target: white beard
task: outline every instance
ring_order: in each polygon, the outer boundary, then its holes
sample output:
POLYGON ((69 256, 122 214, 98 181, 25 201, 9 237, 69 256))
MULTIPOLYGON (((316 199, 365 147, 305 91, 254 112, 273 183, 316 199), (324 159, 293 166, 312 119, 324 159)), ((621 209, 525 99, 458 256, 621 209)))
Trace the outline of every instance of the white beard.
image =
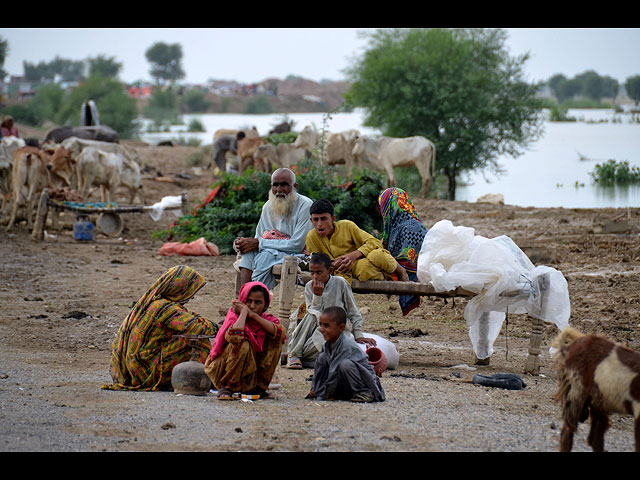
POLYGON ((293 206, 297 198, 297 192, 294 190, 284 198, 279 198, 271 191, 269 191, 269 209, 272 220, 276 220, 288 218, 290 217, 293 209, 293 206))

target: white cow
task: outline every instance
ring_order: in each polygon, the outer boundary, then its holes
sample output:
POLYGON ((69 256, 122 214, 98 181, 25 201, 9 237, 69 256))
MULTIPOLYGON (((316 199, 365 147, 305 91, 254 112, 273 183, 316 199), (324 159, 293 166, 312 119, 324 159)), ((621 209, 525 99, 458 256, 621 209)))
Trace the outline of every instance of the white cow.
POLYGON ((331 133, 327 131, 323 131, 319 133, 311 126, 307 124, 298 135, 293 145, 299 148, 305 148, 310 154, 320 147, 317 153, 319 156, 321 161, 326 161, 327 157, 326 142, 331 133))
POLYGON ((11 195, 12 189, 12 184, 11 184, 13 160, 12 153, 13 151, 26 145, 25 141, 21 138, 13 136, 3 137, 0 142, 0 195, 2 195, 2 205, 0 211, 4 211, 7 198, 11 195))
POLYGON ((77 158, 77 176, 78 188, 84 200, 88 198, 88 189, 92 186, 99 186, 101 190, 101 201, 111 201, 116 188, 121 185, 129 190, 129 200, 132 204, 137 192, 144 205, 144 194, 142 188, 141 172, 137 163, 129 161, 121 154, 101 151, 94 147, 85 147, 77 158))
POLYGON ((307 152, 306 148, 299 148, 292 144, 281 143, 276 146, 269 143, 267 144, 258 146, 254 155, 254 162, 255 168, 265 171, 271 171, 271 166, 290 168, 306 156, 307 152))
POLYGON ((415 165, 417 168, 422 180, 421 196, 426 197, 428 192, 431 178, 435 175, 435 146, 431 141, 421 136, 417 136, 402 138, 387 137, 383 136, 376 138, 360 136, 356 139, 352 154, 361 160, 367 158, 372 164, 381 168, 386 172, 389 186, 396 186, 396 181, 393 167, 415 165))
POLYGON ((78 138, 79 137, 69 137, 62 141, 60 144, 72 153, 73 158, 76 158, 85 147, 93 147, 104 152, 114 153, 123 155, 128 161, 134 162, 138 165, 142 163, 139 154, 133 147, 129 147, 118 143, 108 142, 78 138))

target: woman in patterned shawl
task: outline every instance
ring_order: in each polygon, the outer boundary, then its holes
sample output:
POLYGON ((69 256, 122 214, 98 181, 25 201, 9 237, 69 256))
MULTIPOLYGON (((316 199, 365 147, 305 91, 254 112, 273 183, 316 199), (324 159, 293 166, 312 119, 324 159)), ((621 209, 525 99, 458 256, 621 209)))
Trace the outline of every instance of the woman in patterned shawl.
MULTIPOLYGON (((383 245, 405 269, 411 281, 417 281, 417 260, 427 230, 423 224, 413 204, 404 190, 395 187, 384 190, 379 196, 379 204, 384 226, 382 241, 383 245)), ((420 296, 400 295, 399 301, 404 316, 420 304, 420 296)))
MULTIPOLYGON (((104 385, 102 389, 119 390, 143 390, 148 391, 171 390, 171 373, 174 366, 191 359, 192 347, 184 338, 174 338, 174 335, 215 335, 219 326, 183 306, 207 283, 198 272, 187 266, 175 266, 162 275, 144 295, 139 299, 120 327, 113 343, 110 371, 113 381, 113 385, 104 385)), ((208 339, 199 340, 199 359, 203 364, 211 346, 208 339)))
POLYGON ((272 398, 271 394, 267 391, 275 372, 286 337, 286 330, 281 326, 277 317, 266 312, 271 300, 271 295, 265 284, 253 280, 243 285, 239 293, 237 300, 233 300, 220 331, 217 335, 209 356, 205 363, 205 371, 218 391, 218 400, 232 400, 234 393, 256 394, 263 398, 272 398))

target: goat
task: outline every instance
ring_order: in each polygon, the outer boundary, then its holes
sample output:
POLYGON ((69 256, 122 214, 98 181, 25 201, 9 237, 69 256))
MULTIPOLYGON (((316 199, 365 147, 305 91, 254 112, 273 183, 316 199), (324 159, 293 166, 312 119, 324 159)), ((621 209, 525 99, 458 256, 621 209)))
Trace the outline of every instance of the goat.
POLYGON ((558 389, 553 400, 561 403, 563 422, 559 446, 559 451, 571 451, 573 444, 573 437, 579 423, 585 422, 590 416, 591 426, 587 441, 593 451, 604 451, 604 436, 610 425, 608 415, 612 413, 626 414, 634 416, 635 451, 640 453, 640 353, 613 342, 601 336, 590 334, 583 334, 568 326, 552 341, 552 348, 556 350, 553 359, 558 372, 558 389))

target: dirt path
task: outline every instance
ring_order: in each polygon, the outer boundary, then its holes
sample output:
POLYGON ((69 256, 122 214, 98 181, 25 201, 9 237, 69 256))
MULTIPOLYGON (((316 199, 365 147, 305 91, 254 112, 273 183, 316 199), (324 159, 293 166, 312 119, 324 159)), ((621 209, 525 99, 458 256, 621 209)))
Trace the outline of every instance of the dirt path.
MULTIPOLYGON (((234 292, 233 256, 167 258, 156 253, 163 242, 152 240, 151 233, 170 224, 176 218, 166 213, 157 224, 146 214, 127 214, 121 238, 98 235, 92 243, 75 243, 70 229, 75 218, 65 214, 61 232, 47 228, 47 240, 34 244, 23 222, 9 234, 0 228, 0 451, 178 451, 201 450, 228 451, 556 451, 561 413, 551 400, 555 390, 555 376, 549 364, 548 345, 557 328, 545 324, 541 376, 523 376, 530 328, 525 315, 511 315, 495 344, 490 366, 476 367, 463 315, 465 301, 428 300, 406 317, 401 317, 395 296, 357 295, 356 299, 365 312, 365 329, 394 341, 401 356, 399 368, 385 372, 382 381, 388 400, 379 404, 362 405, 304 400, 312 371, 283 371, 276 401, 218 403, 214 396, 179 396, 171 392, 133 393, 100 390, 101 385, 110 382, 108 366, 112 338, 131 306, 159 275, 178 262, 193 266, 209 281, 189 306, 216 321, 222 320, 234 292), (469 384, 474 373, 488 374, 507 371, 522 375, 528 387, 517 392, 469 384)), ((482 236, 508 235, 537 263, 560 269, 568 281, 572 311, 570 323, 585 332, 601 333, 640 351, 640 236, 640 209, 541 209, 416 199, 415 203, 427 227, 442 219, 473 228, 482 236), (632 227, 628 233, 598 233, 599 222, 622 215, 632 227)), ((138 147, 144 162, 155 169, 144 181, 148 203, 186 191, 194 204, 209 192, 210 172, 191 169, 184 163, 192 147, 138 147), (157 181, 157 171, 176 182, 157 181)), ((628 417, 614 417, 607 439, 608 450, 629 451, 633 449, 632 424, 628 417)), ((588 427, 582 426, 576 439, 576 450, 588 451, 584 440, 588 427)))

